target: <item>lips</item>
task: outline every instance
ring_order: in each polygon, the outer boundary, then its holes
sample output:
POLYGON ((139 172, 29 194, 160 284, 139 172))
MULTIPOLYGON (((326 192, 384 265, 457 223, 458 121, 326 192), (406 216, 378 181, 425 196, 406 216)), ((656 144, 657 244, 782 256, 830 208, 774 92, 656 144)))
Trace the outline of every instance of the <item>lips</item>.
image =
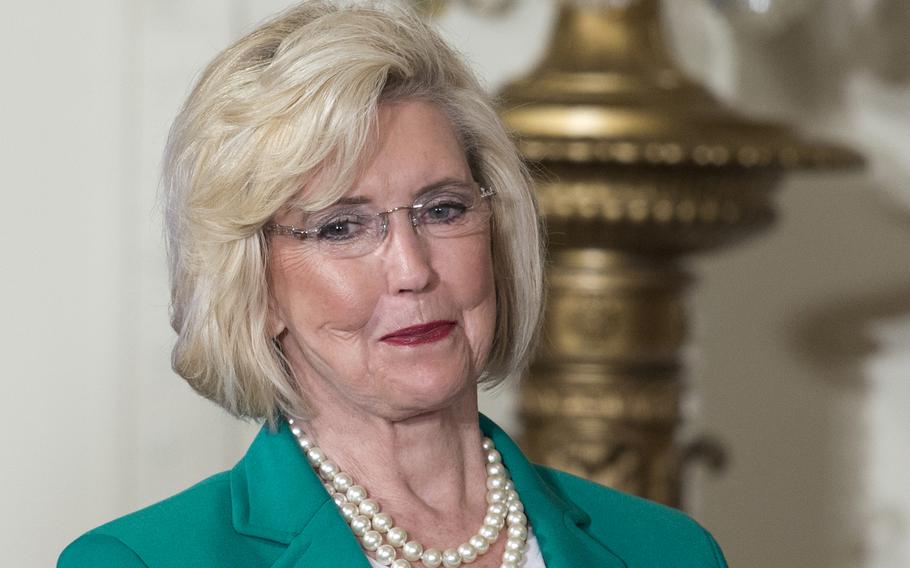
POLYGON ((388 344, 407 346, 418 345, 442 340, 450 334, 457 322, 440 320, 418 325, 403 328, 382 337, 380 340, 388 344))

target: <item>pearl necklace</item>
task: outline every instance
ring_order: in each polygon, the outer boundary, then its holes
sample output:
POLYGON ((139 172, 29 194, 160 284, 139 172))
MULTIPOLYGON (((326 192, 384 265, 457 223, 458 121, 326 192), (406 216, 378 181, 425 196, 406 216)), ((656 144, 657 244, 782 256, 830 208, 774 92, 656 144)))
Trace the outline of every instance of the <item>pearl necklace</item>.
POLYGON ((405 530, 395 525, 391 516, 382 512, 379 503, 368 496, 367 491, 326 457, 325 453, 309 438, 305 435, 294 419, 289 418, 288 423, 308 461, 324 482, 324 486, 366 551, 372 552, 379 564, 393 568, 411 568, 411 562, 419 561, 427 568, 445 567, 450 568, 473 562, 488 551, 491 545, 497 541, 503 528, 508 524, 506 545, 500 568, 518 568, 523 564, 528 533, 527 520, 523 506, 500 456, 491 439, 484 437, 482 444, 486 460, 487 511, 480 530, 465 543, 441 552, 434 548, 425 548, 415 540, 409 540, 405 530))

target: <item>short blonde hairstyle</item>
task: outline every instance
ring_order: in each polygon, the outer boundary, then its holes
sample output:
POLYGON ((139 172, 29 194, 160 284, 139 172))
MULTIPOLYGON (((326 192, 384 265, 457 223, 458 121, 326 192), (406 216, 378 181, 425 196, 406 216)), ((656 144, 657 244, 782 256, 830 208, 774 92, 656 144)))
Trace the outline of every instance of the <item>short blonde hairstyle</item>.
POLYGON ((524 373, 536 340, 543 305, 542 234, 530 178, 489 99, 467 66, 422 19, 399 9, 360 5, 341 7, 323 0, 304 2, 272 18, 218 55, 205 70, 175 121, 169 137, 164 166, 165 213, 172 300, 172 325, 178 335, 172 357, 173 368, 198 392, 235 415, 274 422, 280 414, 305 417, 309 408, 275 339, 269 336, 268 242, 262 227, 288 203, 313 211, 340 199, 357 178, 375 135, 377 111, 382 103, 410 100, 431 101, 446 113, 459 137, 476 181, 498 191, 493 201, 492 248, 497 304, 495 335, 480 382, 490 386, 524 373), (299 191, 318 175, 322 182, 318 191, 299 191))

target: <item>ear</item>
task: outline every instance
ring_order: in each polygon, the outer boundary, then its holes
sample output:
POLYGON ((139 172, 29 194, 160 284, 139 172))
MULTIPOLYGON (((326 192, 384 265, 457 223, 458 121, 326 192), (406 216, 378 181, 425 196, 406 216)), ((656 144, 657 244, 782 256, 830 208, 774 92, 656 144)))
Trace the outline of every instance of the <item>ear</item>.
POLYGON ((276 339, 286 331, 287 327, 284 321, 280 306, 273 293, 273 279, 271 250, 268 240, 263 233, 260 233, 260 249, 265 267, 265 292, 267 296, 267 311, 266 332, 271 339, 276 339))
POLYGON ((268 298, 267 331, 269 338, 276 339, 285 332, 287 328, 280 310, 274 297, 270 292, 268 298))

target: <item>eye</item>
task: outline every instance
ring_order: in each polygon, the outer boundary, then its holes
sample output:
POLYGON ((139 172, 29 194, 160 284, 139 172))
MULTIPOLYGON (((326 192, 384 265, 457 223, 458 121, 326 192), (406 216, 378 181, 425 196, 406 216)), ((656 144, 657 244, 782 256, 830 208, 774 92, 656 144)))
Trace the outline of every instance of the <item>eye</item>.
POLYGON ((469 208, 469 206, 463 199, 452 196, 447 196, 436 198, 424 205, 421 210, 421 218, 424 223, 450 223, 455 221, 462 217, 469 208))
POLYGON ((365 226, 362 220, 359 216, 346 216, 333 219, 319 226, 316 235, 317 239, 330 242, 348 241, 357 237, 364 231, 365 226))

